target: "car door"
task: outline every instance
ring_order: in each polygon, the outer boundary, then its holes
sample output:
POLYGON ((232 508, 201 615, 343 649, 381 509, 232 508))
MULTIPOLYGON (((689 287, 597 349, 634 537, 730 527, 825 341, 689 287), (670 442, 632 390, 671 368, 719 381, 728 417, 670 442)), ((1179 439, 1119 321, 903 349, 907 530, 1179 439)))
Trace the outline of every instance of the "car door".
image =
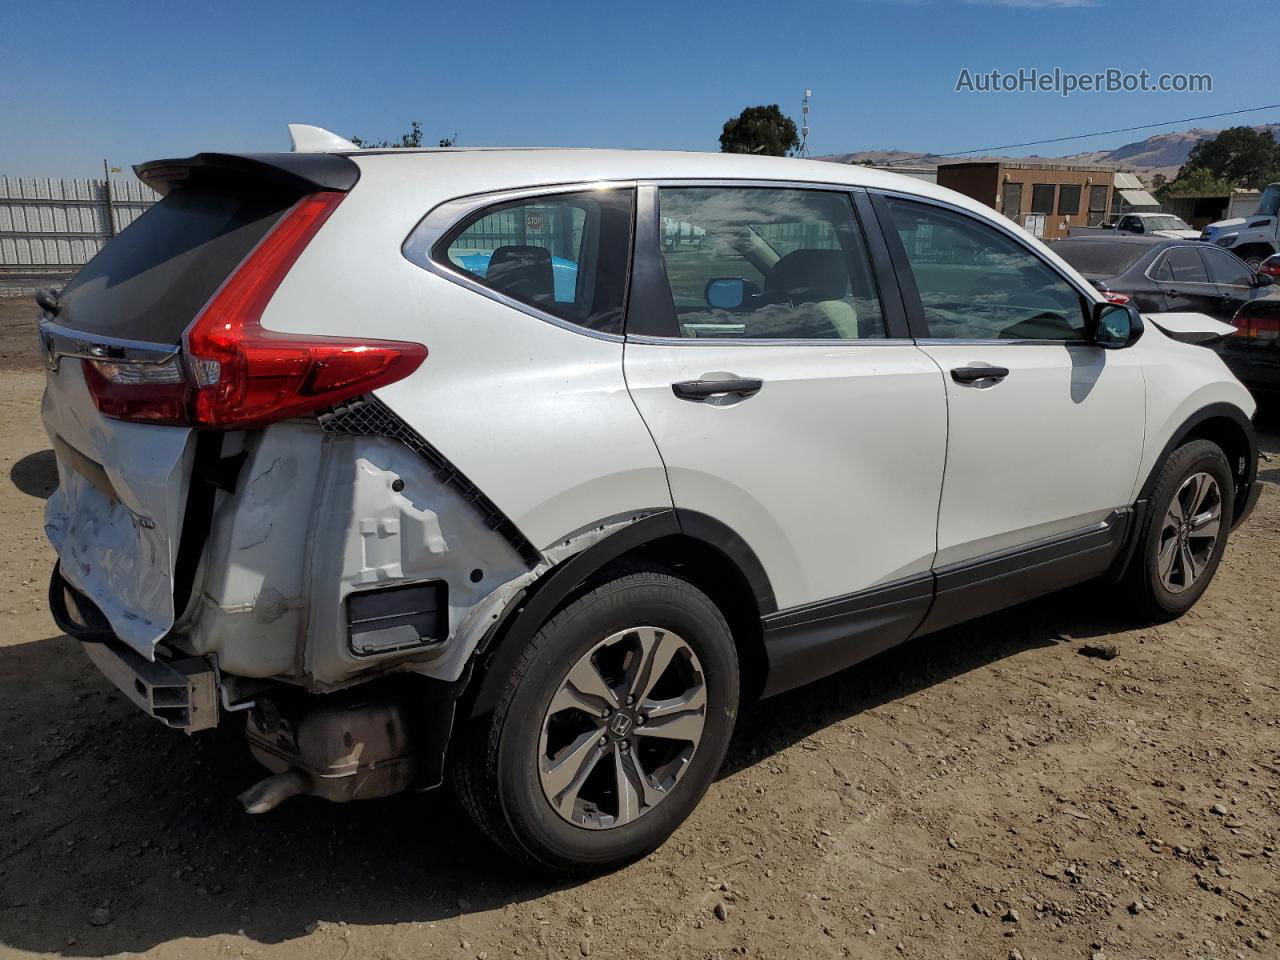
POLYGON ((1229 322, 1243 304, 1258 295, 1255 275, 1244 262, 1234 255, 1216 247, 1206 245, 1199 251, 1205 263, 1209 279, 1215 288, 1214 309, 1210 315, 1229 322))
POLYGON ((859 212, 849 191, 747 183, 716 186, 664 183, 641 186, 624 359, 627 384, 665 463, 673 500, 683 523, 714 521, 754 552, 771 582, 779 612, 765 619, 771 693, 841 667, 907 637, 923 617, 932 593, 932 566, 946 442, 946 394, 938 368, 909 339, 896 286, 877 283, 875 266, 888 269, 888 257, 876 234, 863 229, 869 206, 859 212))
POLYGON ((1169 247, 1149 272, 1151 277, 1159 288, 1164 300, 1165 312, 1196 312, 1217 315, 1220 309, 1218 288, 1209 281, 1208 274, 1198 248, 1189 244, 1169 247))
POLYGON ((1134 351, 1101 349, 1092 342, 1088 315, 1093 299, 1018 234, 962 209, 903 196, 877 195, 874 202, 894 259, 907 313, 921 348, 944 372, 949 406, 948 455, 938 522, 937 599, 924 628, 933 629, 1101 571, 1121 540, 1133 498, 1144 438, 1145 384, 1134 351))

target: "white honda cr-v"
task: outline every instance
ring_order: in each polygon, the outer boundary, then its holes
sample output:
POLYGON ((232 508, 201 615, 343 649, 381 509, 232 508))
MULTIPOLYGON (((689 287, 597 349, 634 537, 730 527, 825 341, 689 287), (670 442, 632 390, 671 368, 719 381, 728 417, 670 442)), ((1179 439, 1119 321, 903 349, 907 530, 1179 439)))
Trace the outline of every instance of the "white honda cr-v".
POLYGON ((208 154, 141 165, 137 174, 164 196, 57 293, 42 292, 40 334, 49 376, 42 410, 61 474, 45 523, 59 557, 49 590, 53 616, 124 693, 164 724, 193 733, 242 711, 252 752, 273 773, 241 798, 258 813, 299 792, 345 801, 452 782, 480 825, 512 855, 557 871, 600 870, 652 851, 689 815, 720 767, 741 701, 786 690, 920 635, 1083 580, 1112 581, 1144 616, 1176 617, 1200 597, 1257 493, 1252 400, 1214 352, 1192 343, 1223 331, 1198 315, 1148 315, 1108 302, 1045 246, 979 203, 929 184, 855 166, 750 156, 580 150, 359 150, 318 128, 296 128, 293 153, 208 154))

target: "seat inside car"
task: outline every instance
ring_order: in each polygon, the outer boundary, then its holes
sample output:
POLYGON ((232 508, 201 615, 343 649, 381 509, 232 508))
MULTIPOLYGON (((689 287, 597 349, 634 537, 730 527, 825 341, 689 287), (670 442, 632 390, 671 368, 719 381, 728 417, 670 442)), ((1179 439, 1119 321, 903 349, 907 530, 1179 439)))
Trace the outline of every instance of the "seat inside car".
POLYGON ((763 302, 767 304, 813 304, 831 324, 835 336, 848 339, 860 337, 857 311, 848 300, 850 281, 844 253, 840 250, 800 249, 784 255, 771 268, 764 281, 763 302))
POLYGON ((503 293, 534 303, 551 303, 554 298, 554 277, 551 254, 547 248, 529 245, 507 245, 497 247, 491 255, 485 276, 487 284, 503 293))

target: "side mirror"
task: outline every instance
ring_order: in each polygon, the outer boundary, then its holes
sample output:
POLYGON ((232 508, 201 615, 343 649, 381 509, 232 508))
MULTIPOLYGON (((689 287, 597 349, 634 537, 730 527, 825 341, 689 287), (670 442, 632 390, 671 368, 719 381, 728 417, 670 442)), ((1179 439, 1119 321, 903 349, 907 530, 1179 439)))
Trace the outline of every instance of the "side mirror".
POLYGON ((732 310, 741 307, 747 296, 747 281, 742 278, 724 277, 722 278, 713 278, 707 281, 704 292, 705 300, 709 307, 732 310))
POLYGON ((1275 282, 1275 277, 1269 274, 1260 272, 1255 274, 1254 286, 1258 288, 1272 286, 1275 282))
POLYGON ((1144 329, 1143 321, 1138 310, 1130 304, 1096 303, 1093 308, 1094 341, 1098 346, 1108 349, 1121 349, 1129 346, 1138 340, 1144 329))

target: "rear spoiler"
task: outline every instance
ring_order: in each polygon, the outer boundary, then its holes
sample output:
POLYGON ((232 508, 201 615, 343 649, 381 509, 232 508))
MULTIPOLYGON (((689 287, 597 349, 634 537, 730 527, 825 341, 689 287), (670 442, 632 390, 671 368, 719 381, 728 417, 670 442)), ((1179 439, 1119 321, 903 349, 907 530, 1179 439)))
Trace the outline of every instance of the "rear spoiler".
POLYGON ((278 184, 305 192, 322 190, 347 192, 357 183, 360 173, 359 166, 347 156, 323 153, 277 153, 243 154, 201 153, 187 158, 158 160, 136 165, 133 170, 141 180, 161 195, 167 194, 175 185, 204 174, 278 184))

